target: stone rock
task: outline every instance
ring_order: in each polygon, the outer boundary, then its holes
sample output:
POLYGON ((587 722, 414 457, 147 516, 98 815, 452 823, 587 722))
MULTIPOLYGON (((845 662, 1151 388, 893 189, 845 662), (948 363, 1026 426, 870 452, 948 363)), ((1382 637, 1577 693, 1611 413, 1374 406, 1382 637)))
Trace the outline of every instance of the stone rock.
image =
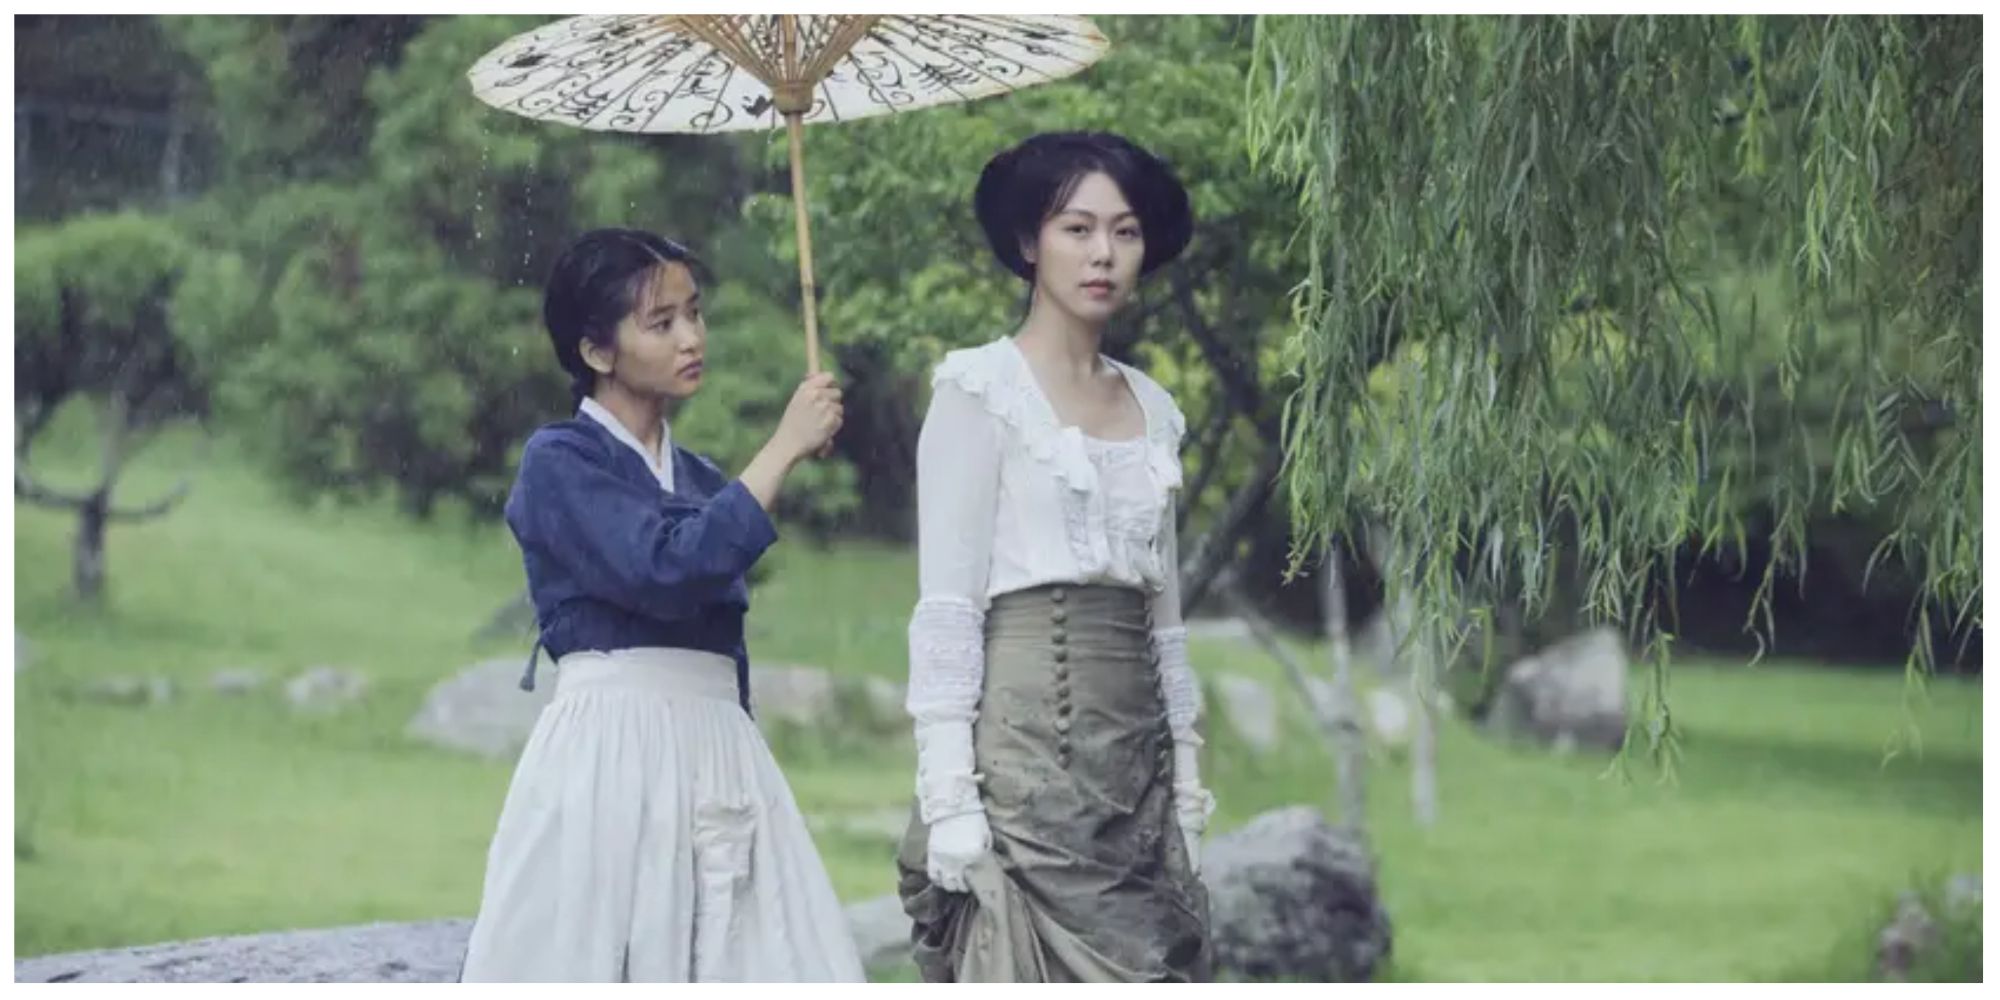
POLYGON ((167 678, 155 676, 110 676, 93 681, 82 690, 84 697, 90 700, 114 704, 141 706, 165 704, 173 700, 174 686, 167 678))
POLYGON ((1380 677, 1391 677, 1396 675, 1396 652, 1389 611, 1383 610, 1371 616, 1351 633, 1350 652, 1356 667, 1367 665, 1380 677))
POLYGON ((210 679, 210 689, 216 694, 226 696, 238 696, 250 694, 263 687, 267 678, 262 671, 254 669, 225 669, 215 672, 210 679))
POLYGON ((1251 628, 1245 620, 1237 617, 1188 619, 1185 623, 1189 639, 1222 640, 1248 640, 1252 638, 1251 628))
POLYGON ((1406 588, 1391 601, 1351 630, 1351 653, 1357 667, 1368 666, 1381 678, 1408 677, 1418 664, 1422 654, 1409 638, 1415 633, 1417 619, 1415 599, 1406 588))
POLYGON ((1314 719, 1333 717, 1336 704, 1335 693, 1335 685, 1330 681, 1317 676, 1309 676, 1305 679, 1310 705, 1306 706, 1314 719))
POLYGON ((876 722, 908 723, 908 719, 905 708, 906 686, 879 677, 869 676, 862 681, 862 693, 868 709, 876 722))
POLYGON ((1218 965, 1232 977, 1330 982, 1367 981, 1391 951, 1390 921, 1377 896, 1373 865, 1364 847, 1326 822, 1314 808, 1294 806, 1262 814, 1241 828, 1211 840, 1204 851, 1203 877, 1209 888, 1213 937, 1218 965))
MULTIPOLYGON (((33 957, 15 962, 16 983, 72 982, 330 982, 353 983, 400 982, 454 982, 458 977, 472 923, 468 918, 411 923, 375 924, 317 930, 302 930, 33 957)), ((907 959, 911 925, 893 894, 848 906, 845 913, 864 960, 872 966, 907 959)))
POLYGON ((1260 681, 1239 675, 1225 674, 1217 678, 1216 685, 1227 723, 1238 738, 1257 752, 1268 752, 1276 748, 1280 738, 1278 704, 1271 690, 1260 681))
POLYGON ((553 699, 556 683, 545 663, 538 671, 534 691, 522 691, 519 682, 526 663, 514 657, 475 663, 434 686, 404 730, 407 736, 420 742, 491 759, 510 759, 519 755, 543 709, 553 699))
POLYGON ((1981 875, 1972 873, 1958 873, 1947 879, 1944 890, 1944 906, 1949 914, 1956 915, 1978 913, 1983 900, 1981 875))
POLYGON ((761 723, 782 722, 808 726, 837 720, 839 712, 838 695, 832 674, 818 667, 782 665, 753 665, 751 675, 752 708, 761 723))
MULTIPOLYGON (((1213 839, 1205 850, 1204 879, 1209 885, 1218 962, 1230 976, 1356 982, 1370 977, 1390 952, 1390 923, 1377 898, 1372 867, 1364 849, 1338 832, 1309 807, 1293 807, 1261 815, 1243 828, 1213 839)), ((34 957, 16 961, 16 982, 450 982, 457 976, 472 921, 459 919, 283 932, 34 957)), ((907 960, 911 926, 898 897, 889 894, 845 907, 849 926, 866 964, 875 967, 907 960)))
POLYGON ((410 924, 379 924, 322 930, 292 931, 38 957, 16 961, 16 982, 451 982, 457 979, 472 921, 460 919, 410 924))
POLYGON ((1559 749, 1589 748, 1614 752, 1622 746, 1627 722, 1626 685, 1630 661, 1621 636, 1611 628, 1597 628, 1558 642, 1507 667, 1486 720, 1488 727, 1507 735, 1524 736, 1559 749))
POLYGON ((1921 955, 1940 945, 1942 932, 1936 921, 1915 894, 1906 892, 1900 897, 1895 915, 1879 934, 1877 944, 1877 972, 1886 980, 1905 980, 1921 955))
POLYGON ((864 966, 875 967, 908 960, 911 955, 912 922, 904 910, 899 896, 892 894, 850 905, 844 909, 864 966))
MULTIPOLYGON (((1877 935, 1876 971, 1883 980, 1906 981, 1919 962, 1943 944, 1944 929, 1917 893, 1906 891, 1898 897, 1896 913, 1877 935)), ((1982 899, 1981 878, 1978 874, 1960 873, 1949 877, 1943 885, 1942 904, 1946 919, 1978 919, 1982 899)))
POLYGON ((1394 749, 1406 747, 1409 743, 1411 728, 1411 711, 1402 693, 1386 687, 1376 687, 1368 692, 1365 699, 1370 729, 1379 745, 1394 749))
POLYGON ((367 678, 350 670, 330 667, 315 667, 296 676, 285 685, 286 699, 295 710, 310 712, 329 712, 356 701, 365 695, 369 685, 367 678))

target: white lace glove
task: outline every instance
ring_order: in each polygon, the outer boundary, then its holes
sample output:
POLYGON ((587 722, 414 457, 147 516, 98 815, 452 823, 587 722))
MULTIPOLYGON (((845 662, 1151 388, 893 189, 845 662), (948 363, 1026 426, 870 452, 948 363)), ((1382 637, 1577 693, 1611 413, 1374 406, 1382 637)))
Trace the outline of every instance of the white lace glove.
POLYGON ((930 826, 927 851, 927 873, 932 882, 947 891, 962 893, 970 891, 966 874, 978 860, 990 852, 992 845, 990 829, 984 811, 978 811, 945 818, 930 826))
POLYGON ((1202 741, 1191 733, 1174 740, 1174 796, 1175 818, 1184 838, 1193 874, 1200 875, 1202 839, 1209 819, 1216 807, 1214 796, 1201 785, 1198 767, 1198 752, 1202 741))
POLYGON ((982 777, 974 772, 971 725, 959 722, 930 722, 917 726, 917 793, 921 818, 929 827, 926 870, 932 882, 950 892, 967 892, 966 871, 992 848, 990 829, 977 789, 982 777))

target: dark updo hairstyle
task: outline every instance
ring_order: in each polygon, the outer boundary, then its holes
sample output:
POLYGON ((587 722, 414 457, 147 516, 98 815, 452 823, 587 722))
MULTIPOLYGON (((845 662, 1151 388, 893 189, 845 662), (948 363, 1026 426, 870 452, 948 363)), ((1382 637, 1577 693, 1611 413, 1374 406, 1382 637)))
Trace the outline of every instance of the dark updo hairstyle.
POLYGON ((634 229, 608 228, 586 232, 559 257, 547 280, 542 314, 558 361, 572 379, 572 393, 578 402, 593 391, 598 374, 582 359, 583 340, 607 347, 614 343, 617 326, 636 308, 656 267, 675 262, 686 264, 701 282, 706 272, 701 262, 688 248, 654 233, 634 229))
POLYGON ((1119 135, 1100 132, 1067 132, 1038 134, 993 157, 984 168, 974 194, 974 209, 992 250, 1001 263, 1023 279, 1033 282, 1034 266, 1023 257, 1022 243, 1033 244, 1043 223, 1060 211, 1084 176, 1094 172, 1106 173, 1118 186, 1139 219, 1146 248, 1140 271, 1145 275, 1176 258, 1186 247, 1192 235, 1192 215, 1187 192, 1166 162, 1119 135))

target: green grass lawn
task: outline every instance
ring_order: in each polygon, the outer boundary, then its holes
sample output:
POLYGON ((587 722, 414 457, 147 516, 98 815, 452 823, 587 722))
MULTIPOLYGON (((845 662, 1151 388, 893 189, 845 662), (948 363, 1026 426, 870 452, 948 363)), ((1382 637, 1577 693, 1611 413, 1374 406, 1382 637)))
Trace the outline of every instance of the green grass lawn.
MULTIPOLYGON (((110 601, 103 612, 80 612, 68 598, 71 519, 39 508, 16 507, 16 626, 32 642, 32 667, 15 678, 16 948, 19 955, 285 928, 468 915, 475 911, 486 845, 511 769, 412 744, 401 733, 429 686, 479 658, 526 655, 526 642, 473 643, 471 633, 520 587, 519 561, 503 527, 408 523, 387 509, 295 506, 220 445, 183 508, 156 522, 114 528, 108 546, 110 601), (374 680, 362 705, 324 719, 293 716, 275 689, 237 700, 207 692, 205 678, 220 668, 257 667, 280 679, 317 664, 353 668, 374 680), (172 703, 143 709, 76 699, 79 684, 115 673, 162 674, 184 682, 172 703)), ((1386 756, 1370 770, 1369 817, 1395 933, 1395 978, 1435 980, 1728 980, 1862 976, 1872 928, 1896 891, 1981 866, 1980 690, 1976 682, 1938 681, 1915 710, 1924 752, 1885 759, 1881 748, 1903 718, 1901 676, 1794 665, 1683 664, 1673 674, 1672 701, 1687 742, 1677 783, 1606 778, 1604 761, 1500 745, 1453 721, 1440 734, 1441 823, 1426 831, 1411 823, 1404 763, 1386 756)), ((754 601, 752 657, 899 678, 915 565, 908 552, 860 545, 821 550, 787 538, 754 601)), ((773 742, 804 808, 819 825, 907 807, 912 763, 907 738, 781 733, 773 742)), ((1332 803, 1330 761, 1302 715, 1288 703, 1284 746, 1265 756, 1217 733, 1206 771, 1221 800, 1218 830, 1279 805, 1332 803)), ((853 901, 893 889, 889 838, 830 826, 817 838, 841 895, 853 901)), ((1196 642, 1198 667, 1283 681, 1278 669, 1248 645, 1196 642)), ((186 441, 164 441, 129 478, 134 500, 172 483, 169 465, 189 453, 186 441)), ((89 455, 35 462, 52 480, 84 474, 89 455)), ((50 443, 84 440, 68 427, 50 443)))

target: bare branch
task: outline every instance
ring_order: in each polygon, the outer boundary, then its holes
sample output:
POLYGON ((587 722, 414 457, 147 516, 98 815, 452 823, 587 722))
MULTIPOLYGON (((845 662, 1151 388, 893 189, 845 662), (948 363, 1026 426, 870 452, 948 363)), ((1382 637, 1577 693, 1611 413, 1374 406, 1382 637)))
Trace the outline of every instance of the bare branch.
POLYGON ((1283 448, 1273 447, 1267 449, 1248 481, 1238 490, 1216 524, 1192 547, 1192 551, 1181 567, 1181 592, 1184 613, 1191 613, 1205 597, 1215 579, 1232 560, 1235 544, 1274 491, 1278 472, 1283 462, 1283 448))
POLYGON ((1200 433, 1194 449, 1199 458, 1199 470, 1193 483, 1182 491, 1177 517, 1177 530, 1185 528, 1187 519, 1197 507, 1218 471, 1220 449, 1227 439, 1226 432, 1231 422, 1231 408, 1224 402, 1218 402, 1211 417, 1200 433))
POLYGON ((1343 728, 1359 732, 1358 721, 1351 718, 1344 721, 1337 718, 1316 692, 1305 669, 1284 645, 1273 627, 1265 620, 1249 598, 1243 593, 1241 581, 1233 571, 1227 571, 1217 583, 1215 588, 1233 613, 1244 622, 1256 644, 1281 665, 1293 687, 1301 697, 1311 716, 1334 750, 1338 751, 1343 728))
POLYGON ((14 484, 16 497, 29 502, 58 509, 83 510, 91 503, 91 497, 60 491, 42 484, 31 478, 24 468, 16 466, 14 484))
POLYGON ((1187 328, 1220 381, 1232 407, 1250 419, 1267 445, 1282 442, 1282 432, 1277 420, 1263 412, 1262 394, 1255 377, 1254 366, 1247 366, 1227 347, 1202 315, 1194 298, 1192 286, 1185 271, 1176 271, 1172 278, 1172 288, 1187 328))
POLYGON ((109 507, 104 514, 108 521, 136 522, 153 519, 164 515, 185 499, 192 489, 192 475, 183 477, 175 487, 159 500, 143 507, 122 509, 109 507))
POLYGON ((67 394, 55 397, 35 400, 29 404, 29 411, 25 417, 17 416, 16 464, 25 460, 32 444, 53 417, 60 404, 67 394))

